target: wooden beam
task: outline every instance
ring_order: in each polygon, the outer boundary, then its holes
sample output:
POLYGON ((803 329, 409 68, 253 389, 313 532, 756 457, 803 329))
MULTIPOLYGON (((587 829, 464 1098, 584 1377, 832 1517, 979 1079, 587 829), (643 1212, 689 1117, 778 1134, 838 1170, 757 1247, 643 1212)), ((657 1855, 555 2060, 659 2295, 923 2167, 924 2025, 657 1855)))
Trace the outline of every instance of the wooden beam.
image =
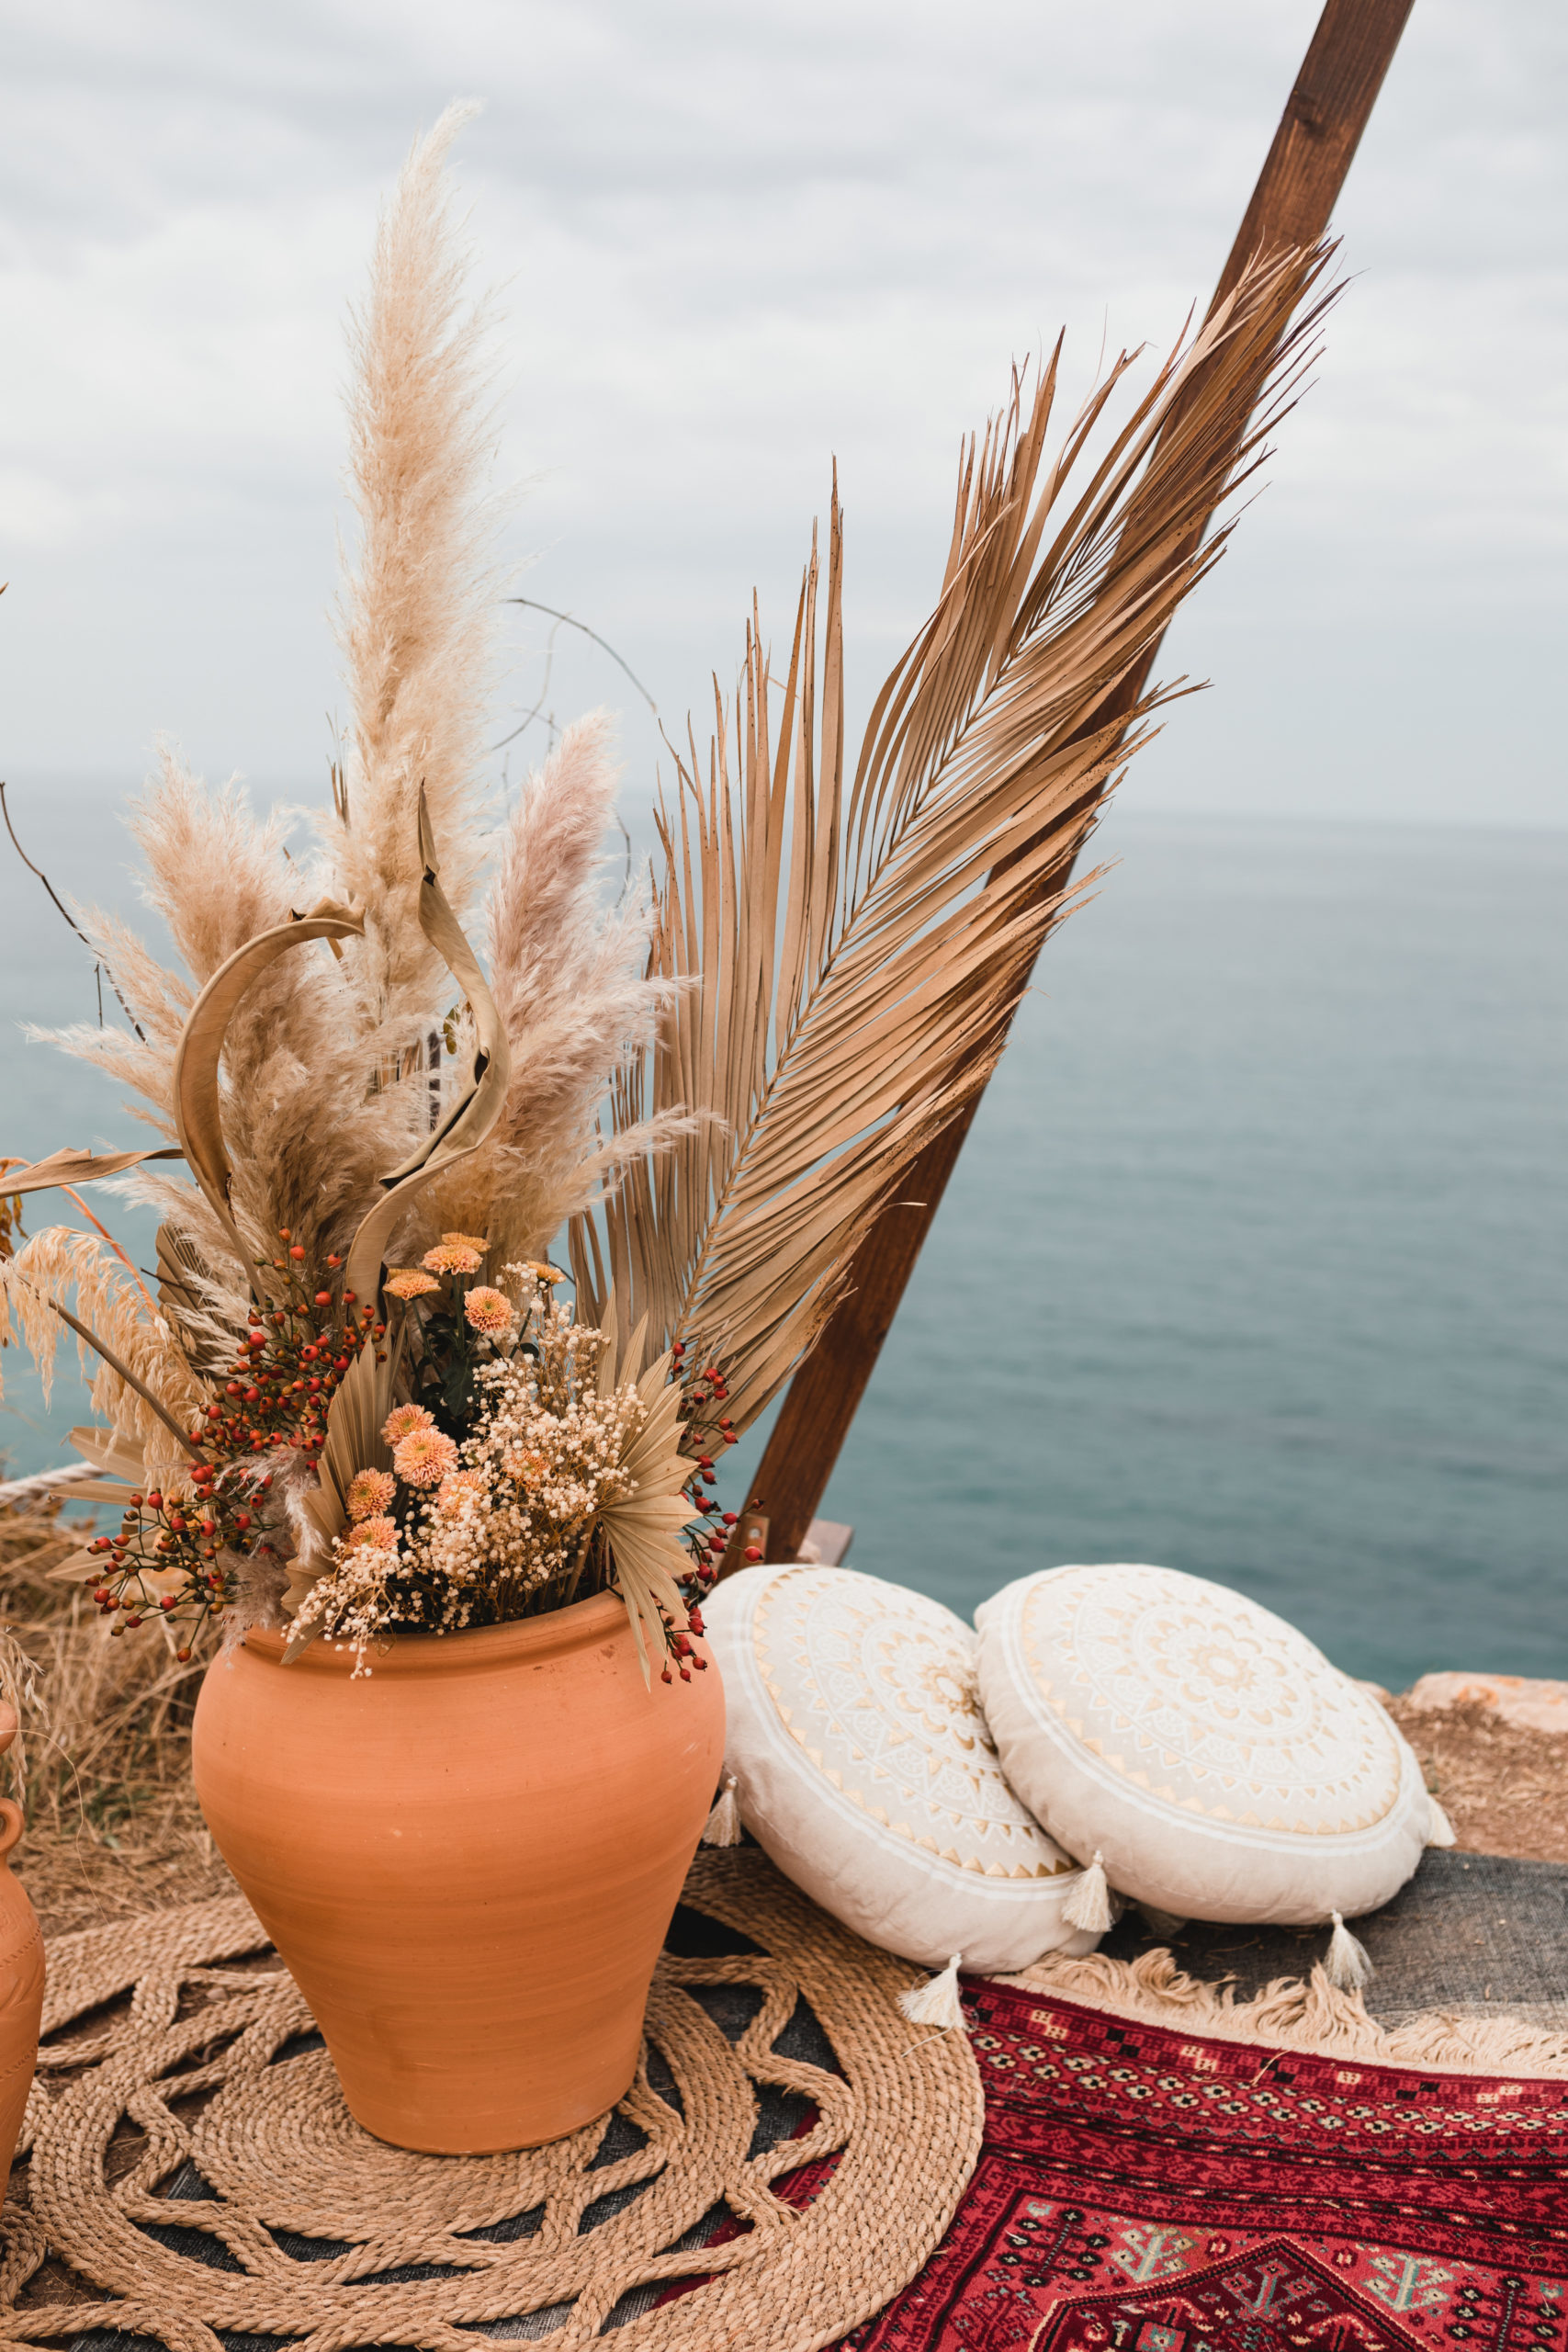
MULTIPOLYGON (((816 1512, 980 1102, 978 1091, 900 1181, 897 1202, 886 1210, 854 1257, 848 1291, 812 1355, 795 1375, 749 1494, 747 1513, 767 1521, 767 1556, 779 1561, 794 1558, 816 1512)), ((1254 254, 1314 243, 1323 237, 1414 0, 1327 0, 1210 306, 1231 292, 1254 254)), ((1159 650, 1156 643, 1137 670, 1085 725, 1091 729, 1129 711, 1142 693, 1159 650)), ((1067 867, 1045 877, 1043 898, 1062 890, 1071 876, 1067 867)), ((726 1574, 741 1564, 736 1544, 724 1562, 726 1574)))

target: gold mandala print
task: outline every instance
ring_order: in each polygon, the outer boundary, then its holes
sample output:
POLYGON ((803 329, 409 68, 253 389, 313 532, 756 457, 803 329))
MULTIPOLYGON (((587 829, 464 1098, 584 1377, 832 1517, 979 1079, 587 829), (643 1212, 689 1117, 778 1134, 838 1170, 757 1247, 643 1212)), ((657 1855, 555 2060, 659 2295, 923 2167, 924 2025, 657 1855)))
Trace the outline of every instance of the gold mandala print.
POLYGON ((776 1576, 758 1605, 752 1631, 756 1662, 779 1720, 825 1780, 853 1805, 894 1833, 972 1871, 1005 1878, 1050 1878, 1075 1867, 1040 1827, 1004 1780, 977 1693, 975 1635, 953 1613, 926 1597, 872 1579, 804 1566, 776 1576))

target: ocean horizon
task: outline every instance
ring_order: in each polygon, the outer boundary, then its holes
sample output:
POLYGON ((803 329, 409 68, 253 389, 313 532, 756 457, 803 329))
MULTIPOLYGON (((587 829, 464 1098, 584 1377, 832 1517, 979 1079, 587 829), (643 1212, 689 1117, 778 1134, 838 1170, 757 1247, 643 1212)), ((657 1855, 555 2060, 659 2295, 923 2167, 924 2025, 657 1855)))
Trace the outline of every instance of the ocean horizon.
MULTIPOLYGON (((1114 808, 1095 842, 1096 890, 1049 944, 821 1509, 857 1530, 850 1564, 929 1591, 964 1614, 1011 1576, 1075 1560, 1151 1559, 1237 1586, 1298 1624, 1346 1669, 1397 1688, 1437 1667, 1568 1675, 1568 1249, 1562 1212, 1568 1147, 1568 831, 1155 814, 1143 803, 1114 808)), ((133 1144, 137 1125, 100 1074, 22 1038, 21 1025, 98 1019, 92 959, 4 843, 4 1152, 34 1157, 61 1144, 133 1144)), ((143 922, 106 783, 21 778, 11 797, 21 842, 60 889, 143 922)), ((64 1431, 88 1409, 68 1342, 48 1409, 23 1350, 6 1349, 0 1445, 14 1475, 70 1458, 64 1431)), ((147 1264, 152 1222, 103 1195, 98 1210, 147 1264)), ((765 1432, 755 1430, 723 1472, 725 1497, 737 1501, 765 1432)), ((26 1222, 80 1222, 68 1201, 34 1196, 26 1222)))

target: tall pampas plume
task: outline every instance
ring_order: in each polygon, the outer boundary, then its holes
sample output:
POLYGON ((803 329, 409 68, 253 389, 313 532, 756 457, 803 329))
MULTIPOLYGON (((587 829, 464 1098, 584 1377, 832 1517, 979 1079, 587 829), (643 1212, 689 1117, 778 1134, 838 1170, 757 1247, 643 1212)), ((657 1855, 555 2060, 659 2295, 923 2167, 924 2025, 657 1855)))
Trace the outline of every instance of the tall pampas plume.
POLYGON ((486 905, 491 989, 511 1044, 512 1073, 505 1111, 485 1148, 429 1195, 424 1214, 436 1225, 489 1232, 494 1263, 543 1255, 568 1217, 589 1207, 625 1161, 652 1150, 691 1124, 684 1114, 606 1139, 597 1134, 596 1116, 608 1087, 646 1050, 675 991, 668 978, 648 976, 653 909, 642 899, 605 907, 604 842, 613 819, 617 781, 611 715, 599 710, 570 725, 543 767, 526 779, 501 838, 498 865, 486 905))
POLYGON ((367 299, 350 322, 349 488, 359 527, 356 560, 345 571, 337 619, 354 718, 339 782, 338 828, 333 845, 341 894, 367 909, 367 935, 360 978, 373 1019, 423 1014, 444 976, 417 922, 417 800, 423 785, 437 844, 444 890, 459 919, 473 897, 482 862, 477 789, 492 666, 499 577, 492 565, 497 509, 486 487, 495 430, 483 354, 486 315, 466 299, 467 254, 443 166, 453 137, 479 108, 455 103, 412 150, 378 225, 367 299))

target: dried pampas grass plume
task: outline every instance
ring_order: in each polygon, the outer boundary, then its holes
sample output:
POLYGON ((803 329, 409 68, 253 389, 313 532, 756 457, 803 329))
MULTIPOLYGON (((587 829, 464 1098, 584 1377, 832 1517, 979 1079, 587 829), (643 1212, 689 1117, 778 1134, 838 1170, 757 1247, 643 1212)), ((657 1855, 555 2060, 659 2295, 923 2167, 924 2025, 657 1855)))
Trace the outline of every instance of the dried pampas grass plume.
POLYGON ((426 1198, 426 1219, 489 1233, 492 1263, 543 1256, 568 1217, 590 1206, 624 1162, 654 1150, 692 1124, 682 1110, 604 1142, 596 1131, 596 1111, 617 1075, 641 1058, 675 992, 668 978, 648 976, 652 910, 640 900, 605 907, 604 842, 613 817, 618 773, 612 756, 614 722, 601 710, 570 726, 544 767, 526 780, 503 834, 487 911, 492 992, 511 1045, 512 1073, 505 1111, 487 1148, 426 1198))
MULTIPOLYGON (((398 1064, 408 1024, 367 1028, 344 970, 322 951, 281 957, 247 990, 224 1034, 223 1091, 247 1128, 248 1148, 236 1169, 232 1210, 254 1256, 280 1225, 290 1225, 318 1255, 341 1245, 356 1224, 383 1169, 405 1156, 423 1113, 413 1088, 389 1088, 367 1098, 367 1076, 382 1063, 398 1064)), ((195 983, 162 967, 129 928, 94 910, 79 910, 83 930, 111 967, 144 1036, 87 1025, 30 1034, 104 1069, 136 1091, 135 1114, 171 1143, 177 1139, 173 1081, 177 1045, 199 988, 247 941, 287 922, 325 880, 286 855, 287 811, 255 819, 238 784, 211 789, 164 744, 156 772, 130 810, 129 826, 145 857, 144 896, 164 917, 195 983)), ((246 1283, 229 1232, 197 1190, 180 1179, 146 1170, 122 1180, 119 1190, 156 1209, 197 1250, 241 1316, 246 1283)))
MULTIPOLYGON (((59 1227, 41 1229, 13 1258, 0 1258, 0 1341, 9 1335, 12 1307, 39 1372, 46 1407, 50 1400, 61 1322, 55 1309, 74 1291, 76 1313, 179 1425, 187 1429, 206 1409, 209 1393, 195 1377, 168 1322, 149 1309, 145 1298, 94 1235, 59 1227)), ((97 1358, 91 1394, 94 1408, 134 1451, 142 1451, 148 1475, 174 1487, 183 1484, 188 1466, 188 1451, 158 1411, 106 1358, 97 1358)), ((83 1369, 88 1368, 88 1343, 77 1340, 83 1369)))
POLYGON ((353 706, 353 729, 339 783, 339 822, 332 839, 341 895, 367 908, 371 928, 360 979, 378 1019, 424 1011, 441 970, 416 922, 419 790, 424 786, 446 894, 459 919, 474 894, 482 863, 477 797, 501 580, 491 565, 497 508, 485 491, 495 431, 481 355, 486 316, 463 300, 466 263, 442 166, 451 141, 478 107, 454 104, 412 151, 379 223, 367 301, 351 322, 350 490, 359 524, 358 558, 342 590, 337 625, 353 706))

